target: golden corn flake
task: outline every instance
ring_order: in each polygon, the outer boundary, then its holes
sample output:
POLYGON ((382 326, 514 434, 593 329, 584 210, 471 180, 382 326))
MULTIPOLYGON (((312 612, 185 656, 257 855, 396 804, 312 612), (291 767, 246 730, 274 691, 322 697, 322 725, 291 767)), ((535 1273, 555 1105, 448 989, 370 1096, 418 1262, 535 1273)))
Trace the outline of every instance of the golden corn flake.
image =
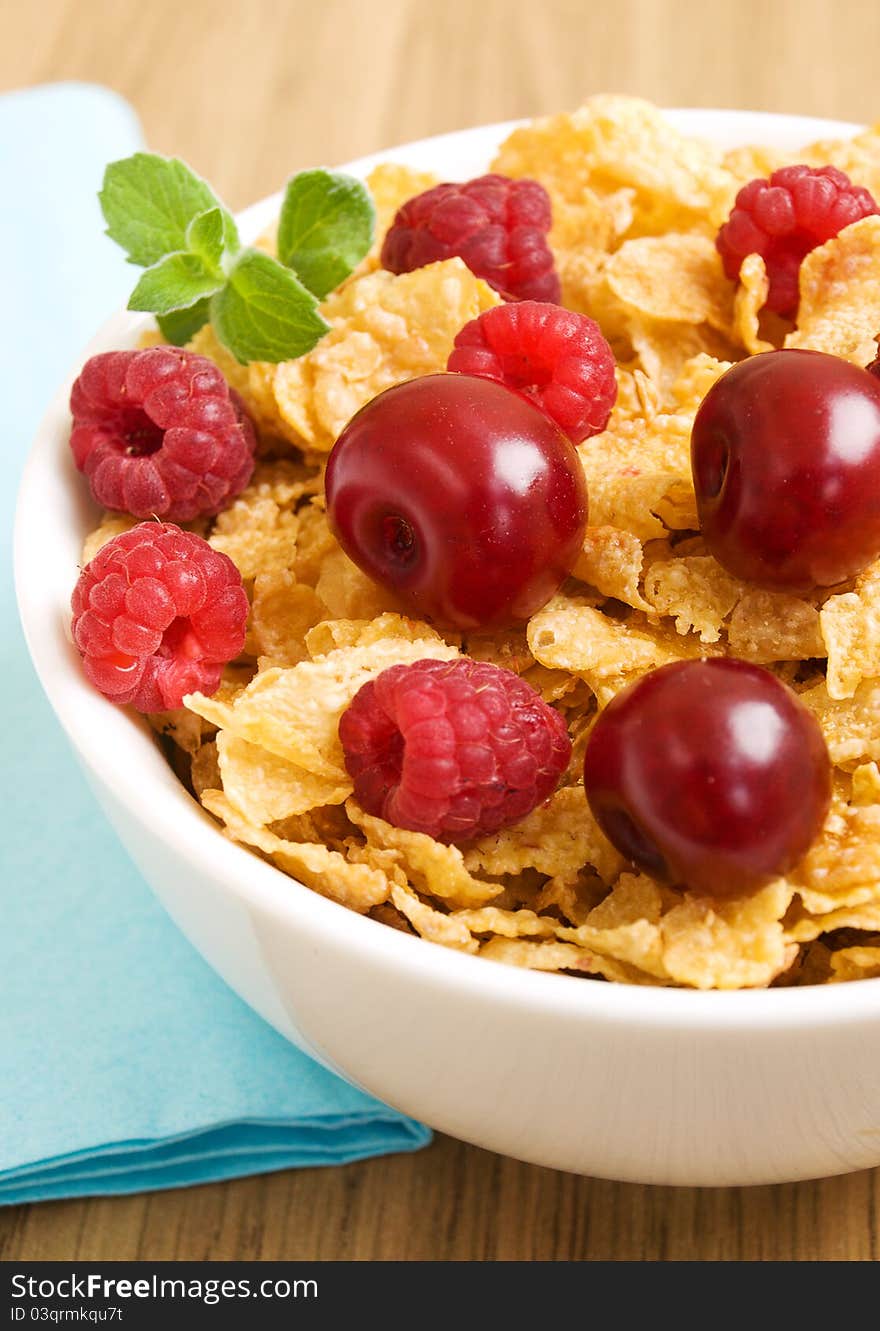
POLYGON ((635 420, 616 424, 613 419, 608 429, 581 444, 578 451, 587 481, 590 505, 590 522, 597 527, 612 527, 629 532, 643 542, 667 535, 666 522, 684 530, 697 526, 696 507, 690 464, 690 421, 684 416, 661 415, 648 422, 635 420))
POLYGON ((874 931, 880 930, 880 903, 871 900, 852 906, 843 906, 826 911, 821 910, 813 915, 796 896, 784 922, 786 939, 798 944, 810 943, 824 934, 830 935, 839 930, 851 930, 874 931))
POLYGON ((251 824, 260 827, 330 804, 342 804, 351 792, 352 786, 347 777, 335 778, 317 774, 279 757, 263 748, 240 738, 229 731, 221 730, 217 736, 216 747, 222 790, 232 806, 251 824))
POLYGON ((827 686, 829 696, 834 699, 851 698, 863 680, 880 675, 880 561, 877 561, 856 578, 853 591, 830 597, 823 605, 819 615, 821 633, 828 655, 827 686))
POLYGON ((390 386, 421 375, 444 370, 456 335, 462 326, 502 299, 483 281, 475 277, 460 259, 452 258, 398 276, 382 269, 351 280, 330 297, 320 309, 332 328, 311 352, 299 359, 279 365, 275 370, 274 391, 280 415, 312 449, 328 452, 343 427, 361 406, 390 386))
POLYGON ((870 902, 880 907, 880 804, 860 805, 845 804, 839 797, 833 805, 824 829, 791 877, 805 910, 812 915, 819 915, 845 907, 860 906, 870 902))
POLYGON ((660 386, 664 392, 668 390, 689 360, 701 355, 720 360, 732 360, 736 353, 730 336, 719 332, 707 324, 695 325, 653 318, 643 314, 633 314, 628 321, 632 349, 645 373, 660 386))
MULTIPOLYGON (((718 359, 706 353, 701 353, 685 362, 671 386, 669 397, 669 404, 673 412, 686 418, 689 430, 698 409, 712 385, 732 366, 730 362, 718 359)), ((645 412, 651 417, 657 412, 645 412)))
POLYGON ((474 878, 467 870, 461 850, 456 846, 443 844, 424 834, 399 828, 365 812, 351 799, 346 807, 349 817, 364 833, 370 845, 396 853, 411 883, 421 891, 461 908, 481 907, 496 897, 502 890, 500 884, 484 882, 474 878))
POLYGON ((813 349, 840 356, 860 366, 867 365, 876 355, 875 339, 880 329, 880 216, 868 216, 846 228, 835 237, 810 252, 801 264, 799 280, 800 295, 796 330, 785 339, 786 347, 813 349))
POLYGON ((572 571, 576 578, 594 587, 605 596, 614 598, 643 611, 650 611, 650 605, 646 602, 639 589, 644 554, 641 540, 632 533, 612 526, 591 526, 586 529, 583 549, 572 571))
POLYGON ((294 560, 299 519, 296 513, 282 508, 268 495, 264 496, 247 489, 232 505, 218 516, 208 542, 212 547, 232 559, 244 579, 248 580, 267 569, 284 569, 290 567, 294 560))
POLYGON ((849 699, 831 699, 825 681, 800 694, 800 699, 816 717, 822 729, 832 762, 843 769, 851 769, 868 762, 880 760, 880 681, 872 680, 861 683, 849 699))
POLYGON ((279 868, 318 893, 358 913, 364 913, 388 899, 392 886, 382 872, 368 865, 351 863, 340 853, 320 844, 290 842, 278 837, 264 828, 255 827, 239 815, 222 793, 206 791, 203 796, 204 806, 225 824, 228 835, 234 840, 258 849, 279 868))
POLYGON ((608 886, 591 870, 585 870, 571 876, 559 876, 548 879, 541 888, 535 899, 534 906, 537 913, 554 912, 565 922, 574 925, 585 924, 591 910, 606 896, 608 886))
POLYGON ((250 631, 255 652, 259 659, 259 668, 263 670, 273 667, 293 666, 308 655, 306 640, 309 631, 326 616, 326 607, 312 587, 296 582, 295 575, 287 568, 274 568, 257 574, 254 585, 250 631))
POLYGON ((851 803, 855 806, 868 806, 872 804, 880 804, 880 769, 875 761, 858 767, 852 774, 851 803))
POLYGON ((627 240, 608 261, 605 270, 605 279, 611 292, 623 307, 656 320, 697 325, 705 323, 722 332, 729 330, 733 320, 733 288, 724 275, 719 256, 712 241, 698 234, 671 234, 627 240))
POLYGON ((635 615, 625 623, 612 619, 593 607, 575 600, 557 597, 531 619, 528 631, 530 649, 537 660, 546 666, 566 670, 584 679, 596 693, 603 682, 618 685, 621 680, 633 678, 679 657, 678 652, 671 649, 660 632, 645 622, 634 622, 635 615))
POLYGON ((555 931, 555 922, 550 918, 538 915, 533 911, 528 909, 510 910, 500 909, 494 905, 474 910, 459 910, 454 913, 454 919, 462 924, 473 934, 491 934, 506 938, 533 937, 552 937, 555 931))
POLYGON ((293 568, 297 582, 315 587, 320 576, 326 559, 338 549, 322 505, 312 502, 297 512, 298 522, 293 568))
POLYGON ((660 981, 668 981, 669 975, 663 957, 663 946, 660 925, 665 902, 662 890, 648 876, 624 873, 620 877, 608 897, 591 911, 582 925, 574 928, 560 927, 557 931, 559 937, 631 966, 660 981))
POLYGON ((763 145, 744 145, 729 150, 723 157, 723 165, 735 178, 737 188, 759 177, 767 177, 776 170, 791 163, 791 158, 780 150, 763 145))
POLYGON ((826 650, 820 630, 819 610, 811 602, 789 593, 752 588, 743 592, 728 621, 728 644, 731 654, 757 664, 769 664, 777 661, 806 660, 824 656, 826 650))
POLYGON ((441 641, 439 634, 429 624, 394 613, 384 613, 373 619, 351 619, 325 620, 317 624, 307 633, 305 641, 307 652, 313 659, 340 648, 369 646, 383 639, 400 639, 407 642, 426 641, 441 641))
POLYGON ((760 316, 769 292, 769 282, 763 257, 757 254, 750 254, 744 259, 740 268, 738 284, 735 289, 734 306, 733 333, 735 340, 751 354, 773 350, 773 344, 762 338, 760 316))
POLYGON ((792 896, 791 886, 782 879, 752 894, 728 901, 707 899, 686 894, 683 901, 665 914, 660 925, 663 942, 663 962, 670 976, 676 983, 703 989, 731 989, 766 986, 792 963, 796 952, 786 940, 782 920, 792 896))
POLYGON ((830 961, 831 973, 831 982, 839 982, 860 979, 880 977, 880 945, 844 948, 831 954, 830 961))
POLYGON ((719 149, 675 130, 656 107, 640 99, 609 95, 592 97, 576 112, 540 119, 512 133, 497 155, 491 169, 507 175, 535 177, 547 187, 555 203, 557 196, 575 202, 586 187, 603 198, 625 189, 631 191, 633 219, 629 235, 655 235, 671 230, 691 230, 712 236, 730 208, 736 181, 723 165, 719 149))
POLYGON ((315 586, 315 591, 331 617, 341 619, 370 618, 397 611, 399 603, 391 593, 368 577, 345 553, 340 547, 334 545, 324 557, 315 586))
POLYGON ((594 974, 599 972, 599 959, 593 954, 571 944, 549 941, 533 941, 521 939, 511 939, 499 936, 491 939, 480 947, 479 955, 483 958, 526 969, 551 972, 570 971, 594 974))
POLYGON ((471 843, 464 851, 464 864, 470 871, 481 871, 493 876, 518 873, 528 867, 550 876, 574 874, 586 865, 592 866, 605 882, 612 882, 623 866, 622 858, 599 829, 592 815, 582 786, 562 787, 545 802, 516 824, 471 843))
POLYGON ((478 944, 465 924, 453 915, 444 914, 426 903, 410 888, 394 884, 389 894, 394 905, 422 937, 430 941, 462 951, 472 953, 478 950, 478 944))
POLYGON ((718 642, 723 624, 742 594, 742 582, 728 574, 711 556, 688 556, 684 558, 653 562, 645 576, 645 597, 658 615, 674 617, 676 631, 682 635, 694 630, 706 644, 718 642))

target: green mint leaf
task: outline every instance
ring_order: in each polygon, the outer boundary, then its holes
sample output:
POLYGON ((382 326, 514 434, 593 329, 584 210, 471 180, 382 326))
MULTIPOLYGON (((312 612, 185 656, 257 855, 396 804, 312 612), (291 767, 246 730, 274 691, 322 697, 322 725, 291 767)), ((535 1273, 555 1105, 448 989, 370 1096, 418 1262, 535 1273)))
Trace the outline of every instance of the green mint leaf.
POLYGON ((353 270, 368 251, 372 243, 375 223, 375 209, 368 190, 361 182, 347 175, 316 169, 298 173, 288 182, 279 220, 278 253, 281 262, 293 269, 302 282, 319 298, 336 288, 353 270))
POLYGON ((159 328, 166 341, 174 345, 183 346, 191 340, 210 318, 210 298, 206 297, 187 309, 172 312, 156 317, 159 328))
POLYGON ((128 309, 164 314, 191 307, 204 298, 212 295, 223 286, 224 278, 208 271, 196 255, 184 253, 169 254, 144 272, 134 289, 128 303, 128 309))
POLYGON ((318 312, 314 296, 297 279, 292 272, 262 252, 246 248, 230 271, 226 285, 211 300, 211 319, 219 339, 241 363, 260 361, 276 363, 297 358, 312 349, 329 328, 318 312))
POLYGON ((193 218, 187 227, 185 237, 187 250, 202 261, 206 269, 225 281, 223 261, 225 255, 236 253, 240 247, 237 229, 231 216, 221 207, 215 207, 193 218))
POLYGON ((219 202, 208 185, 180 160, 142 152, 108 165, 99 198, 107 225, 107 234, 127 251, 130 262, 145 267, 153 265, 165 255, 186 249, 186 231, 192 220, 202 213, 220 207, 219 202))

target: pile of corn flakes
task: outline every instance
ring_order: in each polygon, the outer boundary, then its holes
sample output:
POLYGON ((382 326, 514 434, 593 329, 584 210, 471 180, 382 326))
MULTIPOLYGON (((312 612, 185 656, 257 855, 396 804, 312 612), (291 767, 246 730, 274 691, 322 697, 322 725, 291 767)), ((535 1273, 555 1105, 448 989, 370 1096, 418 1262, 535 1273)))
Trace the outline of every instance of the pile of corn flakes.
MULTIPOLYGON (((606 431, 579 446, 590 495, 590 526, 572 578, 524 628, 463 638, 414 621, 348 560, 329 531, 322 493, 322 466, 338 433, 354 412, 384 388, 444 368, 458 329, 500 299, 457 258, 397 276, 378 268, 378 246, 399 204, 436 182, 423 172, 387 163, 368 179, 378 209, 377 244, 360 268, 321 308, 332 329, 311 353, 289 364, 240 366, 205 327, 190 348, 214 359, 246 402, 260 431, 260 459, 251 486, 211 523, 191 524, 237 564, 253 604, 246 647, 214 697, 192 696, 185 710, 149 718, 170 743, 175 768, 230 836, 322 895, 378 921, 448 947, 522 967, 642 984, 725 989, 834 982, 880 974, 880 560, 847 585, 802 596, 759 589, 731 577, 706 551, 699 535, 689 457, 690 424, 705 393, 731 362, 774 346, 815 348, 863 365, 873 359, 880 322, 880 217, 867 217, 811 253, 802 265, 797 326, 761 313, 768 285, 762 259, 751 255, 736 286, 725 279, 712 241, 741 183, 791 161, 837 165, 880 198, 880 126, 850 141, 814 144, 790 156, 757 145, 726 153, 674 130, 653 106, 633 99, 601 95, 578 110, 518 128, 501 147, 491 169, 542 181, 554 205, 552 241, 566 305, 598 319, 618 358, 619 398, 606 431), (822 725, 834 767, 834 802, 825 829, 795 873, 739 899, 710 900, 634 873, 596 827, 579 784, 585 741, 599 709, 638 676, 668 661, 727 653, 769 667, 791 686, 822 725), (556 794, 517 825, 460 848, 391 826, 356 805, 337 732, 339 717, 362 684, 393 664, 462 654, 512 669, 564 713, 574 743, 572 762, 556 794)), ((109 514, 87 541, 84 559, 135 520, 109 514)))

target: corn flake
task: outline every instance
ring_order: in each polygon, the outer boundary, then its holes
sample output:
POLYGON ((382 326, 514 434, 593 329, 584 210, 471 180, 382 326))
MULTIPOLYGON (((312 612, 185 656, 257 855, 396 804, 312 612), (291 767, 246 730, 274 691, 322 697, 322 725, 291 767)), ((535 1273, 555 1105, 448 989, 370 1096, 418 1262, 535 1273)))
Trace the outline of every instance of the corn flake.
POLYGON ((845 948, 831 954, 830 960, 831 974, 831 982, 838 982, 870 978, 880 978, 880 945, 845 948))
POLYGON ((552 199, 562 198, 577 202, 585 187, 601 197, 617 194, 622 188, 630 191, 633 219, 629 235, 655 235, 674 229, 713 234, 728 212, 735 187, 734 177, 724 168, 719 150, 676 131, 656 107, 640 99, 609 95, 592 97, 576 112, 540 119, 512 133, 497 154, 492 169, 506 175, 535 177, 547 187, 552 199))
POLYGON ((582 785, 562 788, 518 823, 474 842, 465 849, 464 864, 470 870, 495 875, 514 874, 531 867, 548 876, 572 875, 586 865, 593 866, 605 882, 611 882, 623 866, 622 858, 599 829, 590 811, 582 785))
POLYGON ((335 778, 317 774, 282 758, 225 730, 220 730, 215 743, 223 793, 241 816, 254 826, 260 827, 306 813, 317 807, 343 803, 351 793, 352 785, 347 778, 335 778))
POLYGON ((600 960, 588 951, 567 943, 494 937, 482 945, 478 952, 481 957, 521 968, 552 972, 570 971, 594 974, 599 972, 600 960))
POLYGON ((742 584, 728 573, 710 556, 688 556, 684 558, 653 562, 645 576, 645 597, 658 615, 674 617, 676 631, 680 634, 696 631, 704 643, 718 642, 723 624, 742 594, 742 584))
POLYGON ((285 568, 271 568, 257 574, 254 585, 250 630, 260 669, 293 666, 308 655, 306 640, 308 633, 326 615, 326 607, 314 590, 306 584, 298 584, 292 571, 285 568))
POLYGON ((832 700, 852 697, 863 680, 880 675, 880 560, 857 577, 853 591, 830 597, 823 605, 819 615, 821 633, 828 655, 827 688, 832 700))
POLYGON ((799 280, 800 295, 796 331, 785 339, 785 347, 813 349, 840 356, 860 366, 867 365, 876 355, 875 339, 880 329, 880 216, 868 216, 844 229, 835 237, 810 252, 801 264, 799 280))
POLYGON ((646 602, 639 589, 644 554, 642 543, 633 533, 610 526, 591 526, 586 529, 583 549, 572 571, 576 578, 594 587, 604 596, 614 598, 642 611, 650 611, 650 605, 646 602))
POLYGON ((325 897, 359 913, 364 913, 388 899, 391 886, 384 874, 371 866, 351 863, 341 854, 324 845, 286 841, 265 829, 254 827, 239 815, 221 793, 205 791, 202 802, 208 810, 225 823, 228 835, 233 839, 258 849, 282 870, 325 897))
POLYGON ((761 255, 751 254, 744 259, 741 265, 734 300, 733 334, 736 340, 751 354, 756 354, 774 349, 772 344, 761 337, 761 312, 765 305, 769 291, 769 282, 764 261, 761 255))
POLYGON ((814 604, 789 593, 752 588, 743 592, 728 621, 728 643, 731 654, 754 663, 763 664, 791 660, 804 660, 825 656, 825 648, 820 630, 819 612, 814 604))
POLYGON ((727 901, 707 899, 686 894, 684 901, 665 914, 660 925, 663 942, 663 960, 670 976, 676 983, 703 989, 730 989, 767 986, 793 962, 795 954, 785 936, 782 920, 792 896, 791 886, 782 879, 748 896, 727 901))

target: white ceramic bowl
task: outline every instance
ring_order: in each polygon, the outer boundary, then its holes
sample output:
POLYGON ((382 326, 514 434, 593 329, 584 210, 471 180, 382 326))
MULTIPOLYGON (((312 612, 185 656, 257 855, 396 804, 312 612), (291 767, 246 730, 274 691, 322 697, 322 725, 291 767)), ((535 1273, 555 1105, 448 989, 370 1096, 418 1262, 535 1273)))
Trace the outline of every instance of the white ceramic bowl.
MULTIPOLYGON (((87 683, 65 632, 82 539, 96 515, 68 453, 70 375, 40 426, 20 488, 15 539, 18 597, 30 651, 44 688, 110 821, 143 874, 184 933, 235 990, 286 1037, 356 1084, 444 1132, 537 1164, 620 1180, 695 1185, 756 1184, 835 1174, 880 1164, 880 979, 819 988, 724 993, 631 987, 518 970, 450 951, 360 917, 292 881, 244 849, 229 843, 174 777, 145 724, 106 703, 87 683)), ((674 123, 724 145, 764 141, 785 148, 856 130, 855 126, 789 117, 722 111, 670 112, 674 123)), ((482 172, 510 126, 502 124, 436 138, 348 164, 354 174, 365 174, 378 160, 397 159, 461 180, 482 172)), ((132 344, 146 320, 121 312, 105 326, 83 355, 132 344)), ((243 214, 242 233, 252 237, 271 219, 279 202, 270 198, 243 214)))

